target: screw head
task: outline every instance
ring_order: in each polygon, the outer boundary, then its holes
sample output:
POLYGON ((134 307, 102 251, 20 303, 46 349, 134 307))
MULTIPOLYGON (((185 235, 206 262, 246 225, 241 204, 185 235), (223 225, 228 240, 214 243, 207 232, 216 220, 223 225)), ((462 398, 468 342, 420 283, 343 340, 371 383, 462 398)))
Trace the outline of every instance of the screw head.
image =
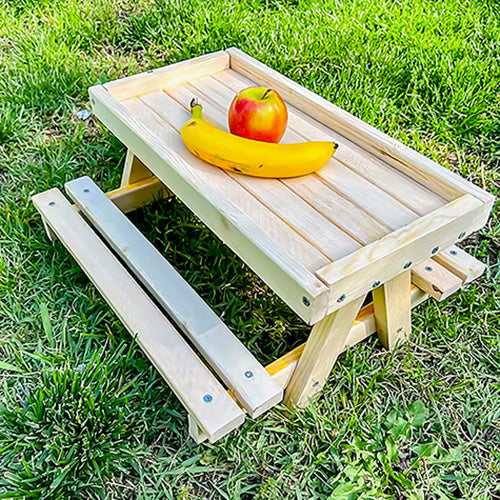
POLYGON ((431 252, 433 255, 437 253, 439 251, 439 247, 437 246, 438 247, 434 247, 431 252))
POLYGON ((345 300, 346 297, 345 294, 342 294, 339 298, 338 296, 337 302, 339 302, 339 303, 345 300))
POLYGON ((425 270, 429 272, 430 272, 434 269, 430 266, 425 266, 425 270))
POLYGON ((318 387, 319 385, 319 381, 315 381, 312 386, 314 387, 318 387))
POLYGON ((246 378, 250 378, 249 379, 253 377, 253 372, 249 370, 247 372, 246 370, 244 374, 246 378))
POLYGON ((450 250, 450 254, 454 256, 457 255, 457 251, 455 250, 450 250))
POLYGON ((213 397, 209 394, 207 394, 203 396, 203 398, 204 402, 209 403, 213 400, 213 397))
POLYGON ((463 239, 464 238, 466 233, 464 232, 466 231, 464 231, 460 233, 458 238, 461 239, 463 239))
POLYGON ((380 286, 381 282, 378 280, 376 281, 372 284, 372 288, 378 288, 376 287, 380 286))
POLYGON ((88 187, 87 189, 86 187, 83 191, 84 193, 88 193, 89 191, 88 187))
POLYGON ((399 327, 396 331, 397 333, 401 333, 403 331, 403 327, 399 327))
POLYGON ((308 307, 310 306, 310 302, 308 298, 304 296, 303 295, 302 300, 303 304, 308 307))
POLYGON ((411 267, 412 263, 412 261, 408 261, 410 262, 405 263, 403 267, 405 269, 407 269, 411 267))
POLYGON ((51 201, 47 204, 50 206, 54 206, 55 204, 55 202, 53 201, 51 201))

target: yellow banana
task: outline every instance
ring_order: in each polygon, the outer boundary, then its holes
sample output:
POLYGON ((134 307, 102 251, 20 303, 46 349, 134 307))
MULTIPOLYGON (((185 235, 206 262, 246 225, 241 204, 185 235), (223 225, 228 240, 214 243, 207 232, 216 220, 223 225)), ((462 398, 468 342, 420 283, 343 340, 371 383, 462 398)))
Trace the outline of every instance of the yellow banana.
POLYGON ((191 104, 192 116, 183 126, 181 130, 181 137, 188 150, 199 158, 211 164, 232 172, 259 177, 277 178, 294 177, 309 174, 323 167, 336 150, 337 146, 334 142, 325 142, 313 141, 301 143, 285 144, 271 143, 244 138, 231 134, 209 124, 202 117, 202 107, 193 100, 191 104))

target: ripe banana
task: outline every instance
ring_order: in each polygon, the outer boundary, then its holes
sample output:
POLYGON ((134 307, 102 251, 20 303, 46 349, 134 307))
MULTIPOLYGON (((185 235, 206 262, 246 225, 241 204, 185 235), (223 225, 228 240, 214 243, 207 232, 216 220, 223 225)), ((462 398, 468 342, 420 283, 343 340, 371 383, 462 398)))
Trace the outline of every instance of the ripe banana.
POLYGON ((258 177, 277 178, 294 177, 309 174, 323 167, 336 150, 337 146, 334 142, 325 142, 313 141, 301 143, 285 144, 279 144, 253 140, 233 135, 209 124, 202 117, 202 107, 193 99, 191 103, 192 117, 183 126, 181 130, 181 137, 188 150, 199 158, 211 164, 229 171, 258 177))

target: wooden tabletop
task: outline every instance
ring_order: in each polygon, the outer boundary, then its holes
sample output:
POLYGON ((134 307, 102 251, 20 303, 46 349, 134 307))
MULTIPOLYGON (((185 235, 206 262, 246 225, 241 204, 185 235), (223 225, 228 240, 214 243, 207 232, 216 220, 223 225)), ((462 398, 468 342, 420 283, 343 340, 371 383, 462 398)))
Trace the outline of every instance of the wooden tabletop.
POLYGON ((315 323, 326 315, 456 242, 484 224, 493 201, 489 194, 371 127, 238 50, 231 49, 92 88, 90 92, 94 112, 157 177, 187 205, 216 234, 225 242, 307 322, 315 323), (195 96, 203 106, 205 118, 221 128, 227 129, 227 113, 231 99, 245 87, 263 84, 276 88, 287 102, 289 116, 288 127, 282 142, 301 142, 309 140, 333 140, 339 144, 338 150, 325 167, 312 175, 287 179, 261 179, 230 173, 211 166, 193 156, 182 143, 179 131, 189 116, 189 103, 195 96))

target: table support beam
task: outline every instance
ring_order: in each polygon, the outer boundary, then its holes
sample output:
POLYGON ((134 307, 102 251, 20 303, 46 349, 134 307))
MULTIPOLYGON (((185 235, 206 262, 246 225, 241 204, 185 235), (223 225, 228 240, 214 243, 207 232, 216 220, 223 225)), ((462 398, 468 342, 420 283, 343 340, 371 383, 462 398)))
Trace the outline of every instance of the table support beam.
POLYGON ((377 335, 384 346, 389 350, 393 350, 399 340, 404 341, 409 338, 411 331, 411 271, 407 271, 396 276, 373 291, 373 297, 374 311, 377 328, 377 335))
POLYGON ((154 174, 143 164, 141 160, 134 155, 130 149, 126 151, 127 153, 121 179, 120 187, 123 187, 132 184, 150 177, 154 174))
POLYGON ((362 305, 365 297, 363 296, 342 307, 314 325, 286 392, 284 402, 290 407, 303 407, 307 404, 308 400, 320 392, 337 359, 338 355, 342 352, 351 328, 362 305))

